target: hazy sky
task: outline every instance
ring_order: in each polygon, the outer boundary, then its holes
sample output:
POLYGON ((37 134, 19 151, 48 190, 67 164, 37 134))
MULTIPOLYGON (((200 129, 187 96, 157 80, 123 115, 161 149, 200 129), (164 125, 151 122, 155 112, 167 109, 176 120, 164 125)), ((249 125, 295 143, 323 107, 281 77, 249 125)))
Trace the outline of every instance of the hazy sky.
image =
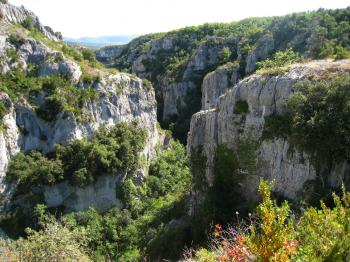
POLYGON ((40 18, 43 24, 51 26, 54 30, 62 32, 64 36, 69 37, 95 36, 129 34, 131 35, 165 31, 191 25, 198 25, 207 22, 228 22, 254 16, 267 16, 282 15, 294 12, 310 10, 315 10, 321 7, 326 8, 342 8, 350 5, 349 0, 10 0, 11 3, 17 5, 23 5, 37 14, 40 18))

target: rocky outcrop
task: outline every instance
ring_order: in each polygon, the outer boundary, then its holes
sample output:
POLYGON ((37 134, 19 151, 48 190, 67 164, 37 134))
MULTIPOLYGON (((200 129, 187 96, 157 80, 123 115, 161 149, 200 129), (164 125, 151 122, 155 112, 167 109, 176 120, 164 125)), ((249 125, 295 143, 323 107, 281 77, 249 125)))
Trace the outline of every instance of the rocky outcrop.
MULTIPOLYGON (((53 150, 55 144, 61 144, 65 145, 75 140, 91 136, 100 126, 109 127, 119 122, 127 122, 138 121, 147 132, 148 136, 146 146, 143 152, 147 160, 153 158, 155 154, 155 148, 158 142, 158 134, 156 124, 156 104, 154 93, 144 86, 140 79, 125 74, 105 75, 100 81, 95 83, 94 87, 98 92, 98 99, 87 103, 84 108, 84 114, 88 121, 79 122, 72 113, 61 112, 55 122, 47 122, 39 118, 30 104, 24 99, 19 100, 16 105, 12 105, 10 113, 4 117, 5 131, 0 134, 0 153, 1 167, 0 174, 2 194, 12 193, 7 189, 12 188, 4 182, 4 178, 9 158, 20 150, 24 151, 39 150, 47 153, 53 150)), ((103 198, 108 198, 110 203, 105 203, 105 207, 119 202, 116 198, 116 186, 111 193, 109 189, 119 181, 121 177, 116 178, 102 178, 94 184, 84 189, 75 189, 70 187, 58 197, 55 195, 62 191, 63 185, 57 185, 44 192, 50 204, 62 201, 59 205, 67 205, 67 210, 79 210, 83 207, 94 203, 99 207, 103 198), (51 192, 54 196, 50 196, 51 192)), ((8 97, 4 97, 10 101, 8 97)))
POLYGON ((113 64, 115 61, 114 62, 115 57, 117 57, 121 55, 123 50, 123 46, 108 46, 100 49, 96 52, 96 58, 103 63, 109 66, 113 64))
MULTIPOLYGON (((5 74, 18 68, 40 77, 57 76, 69 79, 74 88, 81 89, 89 88, 95 90, 97 94, 96 98, 87 100, 81 110, 84 118, 79 118, 71 112, 64 111, 57 114, 54 121, 48 122, 40 118, 34 108, 44 103, 44 95, 39 92, 35 98, 27 99, 25 95, 16 97, 16 101, 12 101, 7 94, 1 93, 0 100, 7 108, 7 113, 2 120, 3 125, 0 134, 0 192, 4 203, 11 199, 15 185, 9 185, 5 180, 5 175, 10 158, 20 150, 25 151, 37 150, 47 153, 53 150, 55 144, 65 145, 75 140, 92 136, 101 126, 108 128, 120 122, 129 122, 138 121, 147 132, 147 141, 143 152, 145 159, 149 160, 155 156, 155 147, 158 142, 155 93, 151 87, 144 85, 142 80, 133 75, 122 73, 113 74, 96 69, 99 76, 92 84, 85 83, 81 79, 82 72, 80 67, 76 62, 66 59, 62 53, 51 49, 39 41, 29 38, 21 37, 14 39, 2 31, 0 35, 0 72, 5 74)), ((60 184, 44 190, 45 199, 49 206, 62 205, 68 210, 81 210, 91 205, 101 210, 105 210, 112 206, 121 206, 120 202, 116 197, 116 185, 123 178, 120 174, 110 177, 102 177, 94 184, 82 189, 74 188, 65 183, 60 184)), ((18 16, 16 9, 8 9, 15 10, 14 19, 18 16)))
POLYGON ((0 194, 2 197, 2 201, 7 201, 9 196, 11 196, 14 188, 12 185, 7 184, 5 180, 5 176, 10 158, 17 153, 20 149, 19 142, 20 144, 20 133, 18 128, 16 124, 16 115, 15 108, 12 102, 9 97, 6 93, 0 93, 0 99, 1 103, 5 105, 9 113, 3 117, 2 122, 2 126, 0 134, 0 194))
POLYGON ((45 203, 49 208, 52 207, 63 206, 65 212, 82 211, 90 208, 94 208, 100 212, 104 212, 113 207, 122 208, 122 202, 117 197, 117 187, 123 177, 122 175, 118 175, 114 176, 102 176, 98 177, 95 183, 84 188, 75 187, 71 186, 67 181, 50 187, 45 187, 44 192, 45 203))
MULTIPOLYGON (((125 63, 129 65, 128 69, 133 73, 143 78, 147 78, 153 80, 157 89, 161 94, 161 98, 163 102, 162 115, 162 120, 167 121, 175 115, 179 115, 179 110, 183 109, 186 110, 188 95, 195 88, 200 88, 203 79, 206 73, 214 69, 219 65, 223 63, 222 52, 224 47, 228 48, 235 58, 237 51, 237 42, 235 39, 216 37, 209 37, 201 42, 195 50, 184 66, 184 70, 176 80, 164 74, 159 74, 159 72, 154 72, 154 68, 149 68, 150 61, 154 61, 154 63, 159 63, 159 57, 167 53, 170 55, 177 55, 177 52, 183 48, 183 39, 179 38, 176 34, 170 34, 163 37, 148 40, 146 36, 135 40, 126 46, 122 47, 109 47, 101 49, 97 51, 97 58, 102 62, 109 65, 113 62, 123 60, 123 67, 125 63)), ((196 40, 196 36, 194 35, 185 40, 190 42, 196 40)), ((238 79, 238 76, 231 76, 238 79)))
POLYGON ((223 57, 222 52, 223 48, 228 48, 232 53, 236 53, 236 49, 237 43, 234 39, 228 39, 217 37, 209 37, 207 40, 202 42, 198 47, 195 53, 190 60, 183 75, 184 80, 188 79, 192 79, 194 76, 199 75, 204 71, 208 71, 208 68, 212 68, 212 67, 216 68, 218 65, 222 64, 225 58, 223 57))
POLYGON ((5 74, 13 69, 20 68, 25 70, 29 70, 33 67, 36 67, 38 73, 38 77, 53 76, 62 76, 71 79, 72 83, 78 83, 82 73, 79 65, 73 61, 67 60, 61 52, 55 51, 49 48, 40 42, 31 38, 17 40, 19 42, 13 43, 8 35, 0 35, 0 73, 5 74), (12 53, 12 55, 8 54, 12 53))
POLYGON ((256 43, 256 44, 255 48, 253 50, 249 51, 246 60, 246 65, 245 72, 247 75, 250 74, 256 70, 256 64, 258 61, 266 59, 275 49, 274 40, 272 36, 273 35, 267 35, 263 37, 256 43))
POLYGON ((201 103, 202 107, 202 110, 206 110, 211 108, 216 105, 217 99, 236 83, 238 82, 239 76, 238 70, 240 69, 238 64, 229 63, 225 65, 218 68, 214 71, 206 75, 203 80, 202 87, 202 99, 201 103))
MULTIPOLYGON (((275 186, 274 191, 282 196, 294 199, 298 198, 297 193, 302 190, 305 182, 314 180, 319 175, 311 164, 309 156, 304 153, 298 151, 289 144, 287 140, 281 139, 267 139, 263 137, 264 124, 266 116, 284 114, 287 110, 287 102, 289 97, 293 92, 293 86, 296 81, 302 79, 311 79, 345 73, 350 74, 350 60, 337 61, 339 62, 318 61, 292 66, 291 70, 285 74, 276 76, 262 75, 253 75, 244 79, 219 98, 214 108, 199 112, 192 117, 191 126, 188 136, 188 151, 199 146, 203 146, 203 152, 207 158, 206 169, 207 184, 211 184, 213 180, 213 165, 215 150, 218 144, 224 144, 235 150, 239 142, 246 139, 255 141, 259 144, 256 153, 256 171, 250 174, 246 174, 241 184, 236 186, 241 189, 242 194, 250 201, 254 200, 259 181, 259 177, 263 177, 268 180, 275 180, 275 186), (249 107, 248 112, 238 112, 234 109, 239 101, 245 101, 249 107)), ((342 179, 350 174, 348 165, 336 165, 337 172, 331 171, 327 182, 330 187, 341 184, 342 179)))
POLYGON ((32 12, 23 7, 24 6, 18 7, 12 5, 0 2, 0 14, 1 22, 9 23, 14 24, 22 24, 27 20, 25 19, 30 19, 33 23, 33 25, 36 29, 42 33, 48 38, 55 41, 60 40, 62 40, 62 35, 59 33, 54 32, 50 27, 42 25, 38 17, 32 12))

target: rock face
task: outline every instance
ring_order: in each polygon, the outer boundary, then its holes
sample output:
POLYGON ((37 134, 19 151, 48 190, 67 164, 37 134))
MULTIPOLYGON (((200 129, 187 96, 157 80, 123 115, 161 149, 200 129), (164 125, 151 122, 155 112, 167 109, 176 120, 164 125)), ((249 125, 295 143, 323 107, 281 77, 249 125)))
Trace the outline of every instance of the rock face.
MULTIPOLYGON (((298 195, 307 181, 313 181, 319 175, 311 164, 309 156, 291 147, 288 141, 280 138, 266 139, 262 137, 264 126, 265 117, 271 115, 280 115, 286 113, 288 97, 293 93, 293 84, 300 79, 316 78, 325 75, 350 73, 350 60, 344 60, 338 62, 318 61, 305 64, 294 65, 289 72, 279 76, 253 75, 244 79, 219 98, 214 108, 199 112, 192 117, 191 126, 188 136, 188 152, 199 146, 203 146, 203 152, 207 158, 206 169, 207 184, 211 184, 213 180, 213 165, 215 150, 218 144, 224 144, 231 148, 235 149, 240 141, 247 139, 255 141, 259 144, 256 152, 257 160, 256 171, 252 174, 247 174, 240 185, 236 185, 250 202, 254 200, 259 182, 259 177, 263 177, 268 180, 275 180, 275 192, 287 198, 297 199, 298 195), (238 101, 245 101, 249 108, 247 113, 237 113, 235 107, 238 101)), ((339 186, 343 178, 349 175, 349 169, 347 164, 336 165, 337 172, 332 170, 326 182, 330 187, 339 186)))
POLYGON ((122 51, 123 51, 123 47, 113 46, 107 46, 109 47, 104 47, 98 50, 98 52, 96 52, 96 58, 100 61, 107 65, 109 65, 113 64, 114 60, 114 58, 120 55, 121 55, 122 51))
POLYGON ((16 23, 21 24, 25 22, 28 18, 33 22, 33 26, 39 31, 41 32, 48 38, 55 41, 60 40, 62 40, 62 35, 59 33, 55 33, 51 28, 47 26, 43 26, 40 22, 38 17, 32 12, 23 7, 17 7, 10 4, 5 4, 7 3, 0 2, 0 18, 3 20, 0 22, 4 22, 16 24, 16 23))
MULTIPOLYGON (((114 62, 122 59, 129 65, 126 69, 140 77, 151 79, 161 94, 161 99, 163 102, 162 114, 161 119, 165 121, 169 119, 175 115, 179 115, 181 109, 186 110, 188 95, 196 88, 200 88, 205 73, 214 69, 223 61, 221 53, 224 47, 227 47, 233 55, 237 53, 237 41, 234 39, 228 39, 217 37, 209 37, 200 43, 198 47, 193 51, 193 55, 185 62, 183 72, 175 79, 164 74, 160 74, 148 66, 151 60, 155 63, 161 63, 157 60, 162 55, 166 53, 170 55, 176 53, 181 49, 182 39, 178 39, 177 35, 170 35, 157 39, 153 39, 141 38, 131 42, 129 45, 122 47, 109 47, 101 49, 97 52, 97 58, 102 62, 110 66, 114 62)), ((195 36, 191 36, 187 41, 195 41, 195 36)))
MULTIPOLYGON (((90 85, 80 80, 82 73, 80 66, 75 62, 66 58, 61 52, 55 51, 38 41, 24 36, 17 39, 11 38, 8 32, 0 27, 0 73, 5 74, 17 69, 29 72, 34 68, 38 77, 59 76, 68 79, 75 88, 81 89, 90 88, 95 90, 98 98, 89 100, 84 104, 82 110, 85 119, 79 120, 72 112, 60 112, 54 121, 49 122, 45 121, 38 116, 34 107, 25 97, 18 96, 15 102, 5 93, 0 93, 0 100, 6 108, 7 113, 2 120, 3 125, 0 131, 0 192, 2 199, 2 204, 7 203, 11 199, 15 185, 10 185, 4 180, 10 158, 20 150, 25 151, 38 150, 46 153, 52 151, 55 144, 66 145, 74 140, 92 136, 101 126, 110 127, 120 122, 129 122, 138 121, 147 132, 146 145, 142 153, 148 161, 155 156, 155 147, 158 142, 158 137, 155 93, 149 86, 145 86, 142 80, 132 75, 123 73, 111 74, 105 71, 99 71, 100 78, 90 85)), ((96 183, 85 188, 74 188, 65 183, 60 184, 45 189, 44 193, 46 202, 50 207, 62 205, 69 211, 74 210, 82 210, 90 206, 102 211, 114 206, 121 206, 120 202, 116 197, 116 186, 123 177, 119 174, 109 177, 100 177, 96 183)), ((23 8, 19 8, 6 4, 0 3, 0 11, 4 17, 0 23, 21 23, 29 16, 35 23, 35 27, 53 41, 59 38, 52 34, 52 30, 43 27, 35 15, 23 8)), ((35 98, 35 106, 41 105, 44 101, 40 92, 35 98)))
POLYGON ((172 116, 178 115, 182 108, 185 108, 186 104, 186 102, 184 98, 189 92, 189 91, 194 89, 195 85, 191 82, 182 82, 178 83, 174 83, 164 88, 163 95, 164 102, 163 117, 164 122, 172 116))
POLYGON ((16 115, 15 108, 12 102, 6 93, 0 93, 0 101, 5 105, 9 112, 8 114, 4 116, 3 120, 3 127, 4 131, 0 132, 0 192, 5 199, 3 201, 7 201, 6 197, 11 195, 13 190, 13 186, 9 185, 5 182, 5 176, 10 158, 18 152, 19 152, 20 148, 19 144, 20 140, 20 133, 16 124, 16 115))
MULTIPOLYGON (((99 98, 86 104, 83 112, 89 121, 82 123, 78 122, 72 113, 61 112, 56 121, 48 123, 37 116, 35 111, 28 102, 23 99, 11 107, 11 113, 5 116, 5 132, 0 135, 0 155, 1 165, 0 174, 2 194, 6 194, 11 187, 4 182, 4 178, 9 159, 21 149, 25 151, 38 150, 45 152, 50 152, 56 144, 67 144, 74 140, 91 136, 100 126, 109 127, 119 122, 127 122, 138 121, 146 129, 148 134, 147 143, 143 153, 148 160, 155 156, 155 147, 158 142, 158 134, 156 124, 156 104, 154 92, 143 86, 140 79, 123 74, 105 75, 99 82, 95 83, 94 87, 98 92, 99 98)), ((116 197, 116 184, 122 178, 119 176, 109 178, 105 177, 98 180, 95 184, 83 189, 75 189, 66 185, 56 185, 45 191, 45 198, 48 204, 52 205, 61 201, 60 205, 66 205, 67 210, 81 210, 85 207, 89 206, 100 208, 120 204, 116 197), (61 192, 67 186, 67 189, 60 195, 56 192, 61 192), (108 201, 102 206, 103 199, 108 201)))
POLYGON ((206 110, 211 108, 215 106, 218 98, 223 94, 230 88, 237 83, 239 76, 238 71, 240 66, 230 63, 226 65, 218 68, 214 71, 206 75, 203 80, 202 87, 202 99, 201 103, 202 107, 202 110, 206 110))
POLYGON ((274 51, 275 47, 274 44, 274 40, 271 36, 267 35, 262 38, 258 41, 254 50, 250 51, 249 52, 246 59, 246 66, 245 70, 246 74, 250 74, 256 70, 256 64, 259 60, 263 60, 267 58, 272 51, 274 51))
POLYGON ((103 212, 113 207, 122 208, 123 205, 119 199, 117 199, 116 189, 123 176, 122 175, 116 176, 100 176, 95 183, 84 188, 72 187, 67 181, 50 187, 45 187, 44 194, 45 201, 48 207, 65 206, 65 212, 82 211, 92 207, 101 212, 103 212))

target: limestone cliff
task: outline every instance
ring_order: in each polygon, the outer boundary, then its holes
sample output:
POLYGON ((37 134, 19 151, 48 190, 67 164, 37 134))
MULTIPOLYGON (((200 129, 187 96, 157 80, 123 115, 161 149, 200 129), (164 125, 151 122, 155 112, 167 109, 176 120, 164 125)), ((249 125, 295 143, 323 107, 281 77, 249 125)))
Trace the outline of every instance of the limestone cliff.
MULTIPOLYGON (((244 174, 241 183, 237 186, 248 201, 255 201, 256 193, 260 176, 270 181, 275 180, 274 192, 291 199, 300 199, 305 183, 316 180, 320 175, 319 171, 313 166, 309 156, 305 153, 299 151, 284 138, 267 138, 263 136, 265 117, 272 115, 283 115, 287 110, 287 100, 293 92, 293 87, 297 80, 315 79, 325 76, 329 77, 333 75, 350 73, 350 60, 343 60, 334 62, 324 61, 317 61, 293 65, 288 72, 276 76, 255 74, 242 80, 232 88, 222 95, 211 109, 201 111, 192 116, 191 127, 188 137, 188 152, 190 153, 192 148, 203 147, 203 152, 207 159, 206 168, 206 175, 207 183, 211 185, 213 178, 213 166, 216 147, 220 144, 226 145, 230 148, 236 149, 241 140, 257 141, 258 146, 255 152, 256 156, 256 168, 254 172, 244 174), (237 104, 245 102, 248 106, 246 111, 236 111, 237 104)), ((332 188, 338 188, 349 174, 349 166, 345 162, 334 165, 327 177, 327 185, 332 188)))
MULTIPOLYGON (((24 29, 22 33, 12 27, 14 23, 21 23, 29 15, 35 23, 35 27, 39 30, 50 40, 59 40, 58 36, 42 26, 36 16, 22 7, 18 8, 8 4, 0 4, 0 11, 3 16, 0 22, 3 26, 0 31, 0 71, 2 75, 9 74, 18 70, 32 74, 34 68, 35 77, 48 77, 57 76, 68 80, 74 88, 82 90, 88 88, 96 92, 96 99, 86 100, 81 109, 84 119, 80 119, 71 111, 62 111, 57 114, 54 120, 48 121, 41 118, 36 109, 45 103, 45 92, 37 92, 35 96, 19 95, 13 99, 5 92, 0 92, 0 99, 6 110, 6 114, 2 120, 2 128, 0 134, 0 192, 3 197, 3 202, 8 202, 12 196, 14 185, 9 184, 4 180, 9 161, 19 150, 26 151, 36 150, 47 153, 53 150, 55 144, 66 145, 74 140, 92 136, 101 126, 109 128, 119 122, 129 122, 138 121, 147 132, 147 142, 143 153, 148 160, 155 156, 155 147, 158 142, 155 93, 151 87, 144 84, 142 80, 133 75, 122 73, 111 73, 102 69, 93 69, 98 76, 93 82, 87 82, 82 79, 82 69, 78 62, 66 57, 61 51, 54 50, 40 41, 27 37, 24 29), (14 40, 11 34, 22 34, 14 40)), ((66 206, 67 210, 81 210, 93 206, 102 210, 121 205, 116 196, 116 184, 123 178, 119 173, 112 177, 102 177, 94 184, 83 189, 75 188, 63 183, 46 189, 44 193, 46 203, 51 207, 61 205, 66 206)))

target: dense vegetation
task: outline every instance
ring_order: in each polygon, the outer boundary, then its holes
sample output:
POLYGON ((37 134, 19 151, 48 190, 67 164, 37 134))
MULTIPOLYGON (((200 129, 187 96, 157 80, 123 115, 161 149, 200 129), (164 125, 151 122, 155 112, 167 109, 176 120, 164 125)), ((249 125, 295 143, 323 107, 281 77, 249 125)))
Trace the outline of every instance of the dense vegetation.
POLYGON ((257 62, 257 69, 258 67, 257 73, 264 74, 272 74, 277 75, 282 73, 286 71, 288 71, 290 65, 294 63, 301 62, 302 60, 301 56, 293 51, 292 49, 287 49, 284 51, 277 51, 274 55, 273 59, 267 59, 263 61, 259 62, 257 62))
MULTIPOLYGON (((62 238, 55 250, 63 254, 88 254, 92 260, 97 261, 111 260, 126 261, 137 261, 146 256, 156 260, 160 257, 177 257, 180 253, 187 238, 185 229, 186 221, 182 220, 186 216, 185 199, 190 189, 190 171, 185 149, 181 144, 172 142, 170 146, 160 154, 150 165, 149 174, 142 183, 137 182, 133 176, 128 177, 119 185, 117 194, 124 204, 123 209, 114 208, 103 214, 99 213, 93 209, 82 212, 67 214, 59 217, 58 222, 52 222, 52 215, 46 212, 42 205, 38 205, 34 210, 31 221, 31 227, 40 230, 37 234, 28 230, 29 236, 27 240, 20 239, 16 243, 12 242, 8 243, 2 242, 9 250, 8 255, 14 256, 23 250, 31 253, 24 253, 24 257, 31 255, 37 259, 47 257, 52 247, 51 242, 58 238, 62 238), (71 251, 72 239, 81 238, 75 245, 71 251), (86 246, 90 252, 86 253, 86 246), (34 254, 35 249, 38 253, 34 254), (50 223, 46 223, 49 219, 50 223), (56 230, 60 230, 59 234, 56 230)), ((106 142, 111 142, 112 138, 105 139, 106 142)), ((7 223, 13 223, 12 219, 7 223)), ((73 159, 78 160, 79 156, 73 159)), ((114 151, 109 151, 112 155, 114 151)), ((22 219, 22 223, 26 222, 22 219)))
POLYGON ((201 149, 193 149, 191 154, 192 176, 193 178, 192 183, 195 200, 197 195, 201 195, 202 199, 195 203, 196 210, 194 210, 193 221, 191 225, 193 232, 192 238, 196 241, 202 241, 206 239, 205 232, 209 231, 209 226, 213 223, 218 223, 225 224, 232 220, 232 215, 235 209, 247 213, 250 207, 241 194, 239 183, 243 181, 247 175, 252 174, 256 168, 257 160, 256 152, 257 144, 255 141, 243 140, 233 150, 222 144, 217 146, 215 153, 213 172, 213 178, 212 185, 209 187, 205 172, 205 164, 206 160, 201 149))
POLYGON ((206 261, 210 262, 219 261, 332 261, 348 261, 350 258, 350 246, 349 242, 350 234, 350 193, 344 191, 341 197, 333 195, 334 203, 334 208, 327 207, 324 203, 321 203, 322 209, 310 208, 303 211, 300 217, 296 217, 291 211, 287 201, 278 206, 276 201, 272 199, 270 191, 273 186, 262 181, 259 190, 263 200, 256 210, 256 216, 249 215, 248 224, 238 218, 237 224, 233 227, 228 227, 225 230, 219 223, 213 228, 212 239, 212 244, 209 250, 203 248, 194 252, 186 252, 186 258, 190 261, 206 261))
POLYGON ((329 169, 335 161, 350 161, 350 145, 348 140, 350 127, 350 109, 349 105, 350 97, 349 89, 350 85, 350 76, 338 76, 332 79, 327 79, 315 81, 304 81, 298 82, 295 86, 295 92, 288 101, 289 113, 283 116, 274 116, 266 118, 266 129, 264 133, 277 136, 283 136, 289 139, 293 145, 297 146, 308 153, 312 156, 317 167, 320 163, 328 165, 329 169))
POLYGON ((37 77, 31 73, 26 73, 18 68, 17 70, 9 72, 8 74, 0 76, 0 91, 7 93, 13 102, 17 102, 19 98, 24 96, 32 105, 41 119, 49 122, 54 121, 59 113, 64 112, 69 112, 73 113, 78 121, 87 121, 86 112, 83 112, 83 107, 87 102, 96 100, 98 97, 97 91, 93 88, 78 88, 72 85, 69 80, 59 76, 41 77, 37 77), (40 101, 36 98, 41 94, 43 97, 43 101, 40 101))
POLYGON ((55 152, 51 153, 50 156, 45 156, 38 152, 31 152, 27 154, 20 152, 11 159, 6 177, 10 181, 17 181, 19 191, 23 191, 30 190, 32 186, 51 185, 67 179, 73 185, 83 187, 93 182, 98 176, 103 175, 127 174, 132 175, 140 166, 140 160, 139 153, 144 148, 146 136, 145 130, 141 129, 136 123, 131 124, 119 123, 108 130, 103 128, 96 134, 93 137, 75 141, 67 146, 57 145, 55 152))

